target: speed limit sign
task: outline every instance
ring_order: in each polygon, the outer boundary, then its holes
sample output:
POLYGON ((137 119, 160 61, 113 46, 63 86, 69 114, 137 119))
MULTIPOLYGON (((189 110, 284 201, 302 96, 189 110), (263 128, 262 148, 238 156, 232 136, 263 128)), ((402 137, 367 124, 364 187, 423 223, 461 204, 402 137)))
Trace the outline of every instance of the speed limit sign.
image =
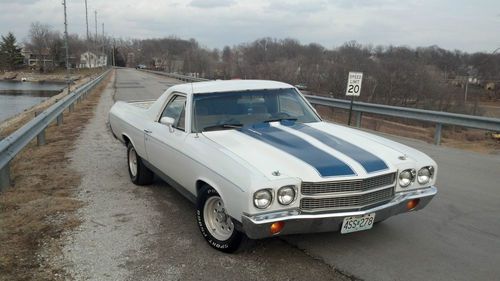
POLYGON ((362 72, 349 72, 348 78, 348 82, 346 92, 346 96, 360 96, 362 82, 363 74, 362 72))

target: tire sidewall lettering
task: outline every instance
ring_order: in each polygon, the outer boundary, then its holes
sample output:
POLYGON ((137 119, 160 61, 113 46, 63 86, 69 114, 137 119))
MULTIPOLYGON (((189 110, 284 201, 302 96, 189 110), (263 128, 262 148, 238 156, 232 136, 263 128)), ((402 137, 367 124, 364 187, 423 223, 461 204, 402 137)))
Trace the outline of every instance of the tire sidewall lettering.
POLYGON ((238 247, 233 244, 238 244, 241 240, 241 234, 235 230, 231 236, 225 241, 221 241, 212 236, 209 231, 204 221, 204 216, 203 212, 205 203, 207 199, 213 196, 220 196, 216 190, 212 188, 210 188, 201 193, 197 205, 196 215, 200 231, 207 242, 214 248, 224 251, 228 252, 232 252, 238 247))

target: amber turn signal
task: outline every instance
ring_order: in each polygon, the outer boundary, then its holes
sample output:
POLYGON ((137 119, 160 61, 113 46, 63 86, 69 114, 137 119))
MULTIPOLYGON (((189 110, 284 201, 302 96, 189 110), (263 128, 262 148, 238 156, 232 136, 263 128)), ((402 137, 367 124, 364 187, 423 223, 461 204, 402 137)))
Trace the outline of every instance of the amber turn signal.
POLYGON ((418 204, 420 200, 421 199, 416 198, 418 199, 412 199, 407 202, 407 210, 411 210, 415 208, 418 204))
POLYGON ((285 224, 283 221, 279 221, 271 224, 270 229, 271 234, 273 234, 273 235, 278 233, 281 232, 285 224))

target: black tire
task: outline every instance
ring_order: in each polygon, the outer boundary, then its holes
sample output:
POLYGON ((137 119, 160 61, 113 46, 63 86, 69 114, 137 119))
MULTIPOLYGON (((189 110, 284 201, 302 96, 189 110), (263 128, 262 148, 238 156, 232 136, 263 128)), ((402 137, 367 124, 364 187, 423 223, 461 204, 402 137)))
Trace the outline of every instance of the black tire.
MULTIPOLYGON (((220 240, 214 237, 207 227, 204 217, 204 211, 205 205, 210 198, 215 196, 220 197, 216 190, 208 185, 204 185, 201 189, 198 195, 196 207, 196 215, 197 221, 200 231, 202 235, 211 247, 220 251, 227 253, 232 253, 236 251, 240 246, 245 235, 234 228, 235 223, 233 223, 233 227, 231 236, 225 240, 220 240)), ((234 219, 230 218, 233 222, 234 222, 234 219)))
POLYGON ((142 159, 135 150, 134 146, 130 143, 128 143, 127 148, 127 161, 128 171, 132 182, 137 185, 148 185, 152 183, 154 177, 154 173, 150 170, 143 164, 142 159), (136 167, 137 165, 135 176, 132 170, 130 163, 131 159, 131 154, 135 154, 136 160, 136 167))

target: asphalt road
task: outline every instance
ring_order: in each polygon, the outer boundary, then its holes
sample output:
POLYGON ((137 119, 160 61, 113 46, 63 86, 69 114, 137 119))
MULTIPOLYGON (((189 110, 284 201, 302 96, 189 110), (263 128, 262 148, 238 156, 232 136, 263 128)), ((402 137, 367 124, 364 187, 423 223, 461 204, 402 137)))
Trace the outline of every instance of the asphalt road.
POLYGON ((117 74, 115 82, 116 92, 114 98, 116 100, 130 101, 137 100, 147 100, 156 99, 167 89, 171 86, 180 82, 178 80, 165 77, 129 68, 117 69, 117 74))
MULTIPOLYGON (((438 162, 439 170, 437 186, 439 193, 426 209, 418 212, 393 217, 375 226, 372 230, 344 235, 337 233, 314 234, 289 236, 281 239, 299 248, 309 255, 344 272, 365 280, 500 280, 500 185, 500 155, 486 155, 438 146, 400 137, 388 136, 388 137, 414 147, 426 153, 438 162)), ((130 69, 120 69, 117 75, 115 100, 136 100, 156 98, 162 94, 168 85, 175 84, 175 80, 130 69)), ((179 205, 185 205, 187 201, 179 201, 179 205)))

